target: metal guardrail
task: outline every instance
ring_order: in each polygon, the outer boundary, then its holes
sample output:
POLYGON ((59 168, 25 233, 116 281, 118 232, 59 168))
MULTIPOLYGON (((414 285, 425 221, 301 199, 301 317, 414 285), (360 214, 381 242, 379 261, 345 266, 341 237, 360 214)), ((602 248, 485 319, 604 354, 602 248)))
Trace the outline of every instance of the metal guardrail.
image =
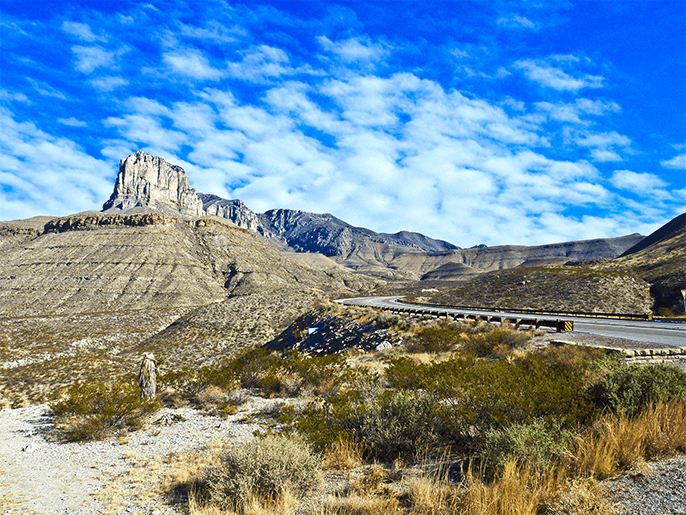
POLYGON ((498 307, 498 308, 478 306, 455 306, 451 305, 443 306, 437 306, 430 304, 424 304, 420 302, 399 299, 398 302, 425 306, 438 309, 447 308, 459 310, 482 311, 490 311, 529 314, 547 315, 554 316, 566 316, 596 318, 603 318, 625 320, 651 320, 654 316, 647 314, 626 314, 593 312, 555 311, 525 308, 508 308, 498 307))
POLYGON ((390 308, 380 308, 392 311, 394 314, 403 315, 427 315, 438 318, 450 316, 457 320, 469 320, 477 322, 484 322, 499 325, 507 324, 511 325, 517 329, 525 327, 532 329, 542 329, 546 328, 556 332, 573 331, 573 321, 557 319, 544 319, 533 317, 520 317, 493 315, 482 315, 471 313, 450 312, 438 309, 390 308))
MULTIPOLYGON (((446 318, 449 316, 457 320, 469 320, 477 322, 485 322, 498 325, 507 324, 511 325, 517 329, 525 327, 532 329, 548 329, 556 332, 573 331, 573 322, 568 320, 556 319, 546 319, 535 317, 523 317, 508 315, 476 314, 477 313, 459 312, 459 308, 455 308, 449 307, 450 311, 430 306, 422 307, 391 307, 369 306, 376 309, 380 309, 393 312, 393 314, 409 316, 413 315, 422 316, 427 316, 435 318, 446 318)), ((342 299, 336 302, 345 303, 342 299)), ((352 303, 352 305, 359 305, 359 303, 352 303)))

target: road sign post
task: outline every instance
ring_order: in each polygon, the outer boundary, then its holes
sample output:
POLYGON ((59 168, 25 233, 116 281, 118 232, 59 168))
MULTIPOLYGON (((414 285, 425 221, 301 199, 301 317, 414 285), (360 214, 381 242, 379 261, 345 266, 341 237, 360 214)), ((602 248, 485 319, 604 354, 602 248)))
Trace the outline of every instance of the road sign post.
POLYGON ((686 313, 686 290, 681 290, 682 296, 683 297, 684 309, 685 315, 686 313))

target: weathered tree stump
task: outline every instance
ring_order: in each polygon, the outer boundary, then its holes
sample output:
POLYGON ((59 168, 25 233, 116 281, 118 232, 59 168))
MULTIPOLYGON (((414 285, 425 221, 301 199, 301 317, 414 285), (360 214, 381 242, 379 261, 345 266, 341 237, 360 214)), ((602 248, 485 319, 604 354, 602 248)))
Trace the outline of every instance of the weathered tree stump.
POLYGON ((154 354, 150 353, 145 353, 142 361, 139 374, 139 385, 142 389, 142 393, 141 396, 147 398, 152 398, 156 396, 156 385, 157 367, 154 354))

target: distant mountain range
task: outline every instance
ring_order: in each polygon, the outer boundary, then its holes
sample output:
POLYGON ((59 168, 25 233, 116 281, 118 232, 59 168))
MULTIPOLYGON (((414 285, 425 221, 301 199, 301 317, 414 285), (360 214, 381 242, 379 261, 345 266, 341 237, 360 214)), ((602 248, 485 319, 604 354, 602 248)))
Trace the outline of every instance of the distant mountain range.
POLYGON ((140 151, 122 160, 113 194, 103 207, 105 213, 138 213, 151 210, 166 215, 192 217, 207 215, 222 217, 263 238, 273 247, 299 253, 319 253, 347 267, 387 276, 402 277, 411 280, 460 280, 476 273, 519 266, 534 266, 566 262, 572 260, 598 260, 615 258, 644 238, 638 234, 617 238, 607 238, 530 247, 520 246, 487 247, 483 244, 470 249, 463 249, 449 242, 434 239, 418 233, 404 231, 393 234, 377 233, 368 229, 355 227, 329 214, 318 214, 286 209, 275 209, 257 215, 238 199, 227 200, 212 194, 197 193, 191 189, 185 171, 161 158, 140 151))

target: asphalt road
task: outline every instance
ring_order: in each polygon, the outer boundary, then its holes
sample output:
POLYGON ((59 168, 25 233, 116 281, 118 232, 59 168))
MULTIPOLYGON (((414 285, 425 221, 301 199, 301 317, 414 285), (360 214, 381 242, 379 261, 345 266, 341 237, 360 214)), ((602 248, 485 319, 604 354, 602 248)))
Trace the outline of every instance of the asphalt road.
POLYGON ((515 313, 431 307, 398 302, 399 296, 390 296, 386 297, 365 297, 336 300, 340 303, 393 309, 408 308, 419 310, 432 311, 439 309, 446 312, 496 316, 520 317, 546 319, 569 320, 574 321, 574 332, 586 333, 617 338, 623 338, 648 343, 654 343, 686 348, 686 323, 674 323, 651 321, 622 320, 602 318, 594 318, 538 314, 528 313, 524 315, 515 313))

